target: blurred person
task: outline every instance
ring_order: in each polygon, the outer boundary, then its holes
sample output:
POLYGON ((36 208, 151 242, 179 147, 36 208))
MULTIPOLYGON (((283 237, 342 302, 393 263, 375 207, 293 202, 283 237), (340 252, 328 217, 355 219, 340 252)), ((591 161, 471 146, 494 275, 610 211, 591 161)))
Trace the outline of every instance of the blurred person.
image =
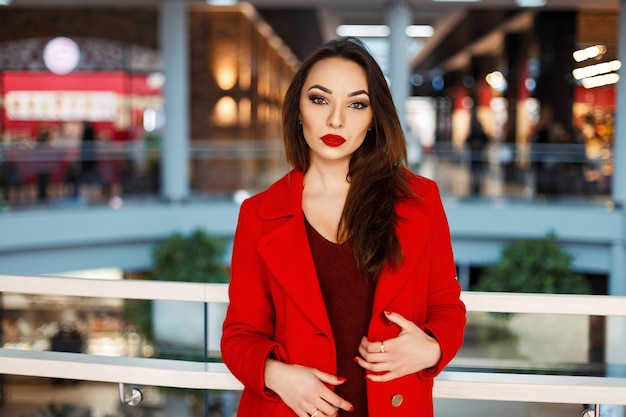
POLYGON ((473 115, 470 126, 470 131, 466 140, 467 145, 470 151, 470 190, 472 195, 479 195, 481 192, 482 184, 484 179, 486 160, 485 150, 489 142, 489 139, 477 117, 473 115))
POLYGON ((8 206, 11 196, 11 189, 19 184, 20 180, 18 167, 15 161, 11 160, 11 156, 8 151, 0 141, 0 201, 3 201, 3 205, 8 206))
POLYGON ((34 160, 37 191, 37 197, 39 202, 46 202, 48 199, 48 190, 50 181, 50 177, 56 166, 55 156, 51 145, 52 135, 50 130, 46 125, 39 130, 36 140, 34 160))
POLYGON ((461 301, 447 221, 437 185, 433 181, 409 172, 405 139, 387 82, 379 66, 361 42, 353 38, 342 38, 323 45, 306 59, 289 86, 283 105, 283 128, 286 156, 293 169, 266 190, 242 202, 233 248, 230 301, 223 327, 221 349, 224 362, 244 386, 237 416, 249 417, 404 416, 433 416, 432 380, 454 356, 462 344, 466 309, 461 301))
POLYGON ((103 185, 103 180, 99 168, 97 141, 95 128, 89 121, 83 121, 83 131, 81 139, 79 159, 76 172, 73 173, 74 185, 73 193, 75 197, 79 196, 81 189, 84 185, 103 185))

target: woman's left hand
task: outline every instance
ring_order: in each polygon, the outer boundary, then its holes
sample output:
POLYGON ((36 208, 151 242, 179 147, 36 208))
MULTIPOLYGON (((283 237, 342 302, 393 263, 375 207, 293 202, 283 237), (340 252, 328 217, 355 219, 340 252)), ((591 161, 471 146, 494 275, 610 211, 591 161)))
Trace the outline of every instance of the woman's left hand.
POLYGON ((361 356, 354 357, 358 364, 370 372, 366 377, 373 382, 385 382, 435 366, 441 358, 441 349, 437 340, 426 333, 414 323, 397 313, 385 312, 386 317, 401 328, 401 332, 397 337, 381 341, 371 341, 366 337, 362 338, 358 351, 361 356))

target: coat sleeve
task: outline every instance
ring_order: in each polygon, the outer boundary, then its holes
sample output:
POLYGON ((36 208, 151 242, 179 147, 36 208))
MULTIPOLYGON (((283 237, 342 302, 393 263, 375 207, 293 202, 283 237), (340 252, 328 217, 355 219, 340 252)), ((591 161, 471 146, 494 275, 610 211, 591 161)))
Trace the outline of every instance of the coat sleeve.
POLYGON ((427 320, 422 329, 437 339, 441 347, 442 355, 439 363, 435 366, 420 372, 420 376, 430 378, 438 375, 452 359, 463 344, 464 330, 466 322, 466 309, 464 304, 460 299, 460 286, 457 279, 449 227, 438 188, 435 183, 431 182, 431 189, 427 197, 431 202, 431 216, 433 225, 430 238, 431 246, 431 260, 427 320))
POLYGON ((223 326, 221 344, 222 359, 233 374, 245 387, 258 395, 273 398, 277 397, 270 391, 265 389, 264 378, 265 359, 271 356, 282 360, 285 352, 273 339, 274 335, 275 311, 264 265, 259 256, 257 245, 262 233, 256 210, 258 199, 247 200, 242 204, 234 239, 231 280, 229 287, 229 304, 223 326))

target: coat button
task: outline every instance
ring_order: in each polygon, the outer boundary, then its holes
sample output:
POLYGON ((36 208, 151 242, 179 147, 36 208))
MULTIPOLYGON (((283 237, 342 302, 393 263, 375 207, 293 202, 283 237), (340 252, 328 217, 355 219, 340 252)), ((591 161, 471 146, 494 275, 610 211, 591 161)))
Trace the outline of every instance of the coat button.
POLYGON ((391 400, 391 403, 393 407, 398 407, 402 404, 403 400, 403 395, 399 394, 397 394, 393 396, 391 400))

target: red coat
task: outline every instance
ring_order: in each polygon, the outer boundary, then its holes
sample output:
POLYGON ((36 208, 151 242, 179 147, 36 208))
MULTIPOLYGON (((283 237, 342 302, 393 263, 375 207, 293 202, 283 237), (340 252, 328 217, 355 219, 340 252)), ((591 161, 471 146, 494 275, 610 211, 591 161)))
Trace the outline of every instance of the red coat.
MULTIPOLYGON (((245 387, 240 401, 238 417, 295 417, 294 413, 272 392, 264 388, 264 361, 270 355, 284 362, 313 367, 336 375, 335 341, 316 274, 305 228, 302 206, 303 173, 293 171, 265 191, 245 201, 241 207, 234 243, 232 262, 232 277, 229 289, 230 303, 224 323, 221 347, 224 362, 245 387)), ((457 281, 447 221, 436 184, 428 179, 416 176, 411 185, 421 200, 400 200, 396 209, 398 215, 397 234, 404 253, 404 261, 398 270, 383 269, 377 285, 368 336, 373 342, 398 336, 399 326, 390 325, 383 312, 388 311, 399 313, 433 335, 441 345, 442 358, 436 367, 384 383, 367 382, 369 417, 433 416, 432 391, 433 379, 453 357, 462 344, 465 321, 465 306, 460 300, 460 288, 457 281)))

